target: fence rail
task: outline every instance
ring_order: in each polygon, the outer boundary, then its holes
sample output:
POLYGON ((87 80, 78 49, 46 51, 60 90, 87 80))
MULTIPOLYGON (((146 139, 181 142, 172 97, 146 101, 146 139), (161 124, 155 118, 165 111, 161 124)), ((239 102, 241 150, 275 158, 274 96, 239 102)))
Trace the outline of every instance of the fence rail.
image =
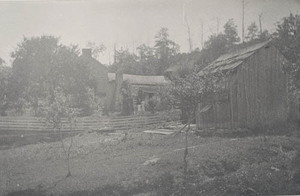
MULTIPOLYGON (((63 118, 61 131, 69 131, 71 130, 76 131, 94 130, 98 130, 107 127, 107 128, 122 129, 138 128, 149 125, 155 124, 159 124, 164 123, 170 121, 175 121, 179 120, 179 111, 168 113, 162 113, 154 115, 146 115, 123 117, 111 117, 113 118, 105 117, 95 117, 91 116, 87 117, 77 118, 75 122, 72 127, 67 121, 67 120, 63 118)), ((47 125, 45 118, 27 117, 0 117, 0 131, 7 131, 11 130, 24 131, 46 131, 53 130, 51 126, 47 125)))

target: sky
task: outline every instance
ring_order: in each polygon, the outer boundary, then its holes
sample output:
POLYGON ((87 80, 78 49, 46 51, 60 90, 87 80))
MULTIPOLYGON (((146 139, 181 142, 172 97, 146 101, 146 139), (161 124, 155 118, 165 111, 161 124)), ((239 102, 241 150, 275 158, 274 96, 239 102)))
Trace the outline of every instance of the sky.
MULTIPOLYGON (((169 29, 170 38, 180 45, 181 52, 188 52, 189 50, 187 29, 183 19, 185 14, 190 27, 193 48, 201 48, 202 24, 204 41, 208 39, 209 35, 222 31, 224 25, 228 19, 233 18, 238 28, 239 35, 241 36, 242 26, 242 0, 96 0, 86 0, 42 1, 38 0, 28 1, 0 1, 0 57, 10 65, 12 60, 10 54, 22 40, 24 36, 28 37, 46 35, 52 35, 60 37, 60 42, 67 45, 76 44, 81 48, 85 48, 89 41, 105 45, 107 49, 100 57, 99 61, 107 65, 112 61, 114 44, 118 50, 122 47, 127 48, 132 52, 136 52, 136 48, 143 43, 150 46, 154 46, 154 36, 163 26, 169 29)), ((292 12, 295 14, 300 10, 300 0, 245 0, 245 29, 252 22, 258 23, 258 17, 262 12, 262 28, 267 29, 272 32, 276 29, 275 23, 292 12)))

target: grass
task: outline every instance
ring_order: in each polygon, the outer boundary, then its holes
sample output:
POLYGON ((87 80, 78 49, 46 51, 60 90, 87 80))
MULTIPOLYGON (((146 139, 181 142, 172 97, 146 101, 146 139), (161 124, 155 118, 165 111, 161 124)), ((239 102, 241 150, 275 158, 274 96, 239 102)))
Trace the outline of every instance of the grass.
MULTIPOLYGON (((60 139, 60 135, 56 133, 46 132, 47 133, 37 134, 19 134, 21 133, 16 134, 12 134, 12 133, 5 135, 3 135, 3 131, 1 135, 0 133, 0 150, 2 150, 19 147, 27 145, 34 144, 42 143, 46 142, 46 143, 59 141, 60 139)), ((72 136, 77 134, 64 133, 62 136, 64 138, 72 136)))
MULTIPOLYGON (((43 188, 33 188, 38 186, 27 186, 21 190, 10 191, 8 195, 48 195, 52 193, 56 195, 68 195, 73 196, 90 195, 165 195, 257 195, 300 194, 300 139, 289 134, 285 136, 281 134, 271 135, 253 134, 253 131, 246 130, 246 134, 241 130, 219 130, 203 137, 203 132, 191 134, 189 138, 189 146, 195 146, 189 149, 188 162, 188 172, 185 176, 183 169, 183 155, 184 139, 183 135, 171 136, 150 135, 137 132, 129 132, 125 140, 114 141, 110 143, 102 143, 80 147, 94 150, 81 157, 74 155, 72 159, 74 177, 59 184, 54 190, 43 188), (143 163, 154 157, 159 158, 156 164, 143 165, 143 163), (88 186, 81 186, 84 182, 88 186)), ((28 164, 36 170, 25 171, 28 173, 36 171, 34 176, 38 176, 38 171, 42 171, 46 174, 45 167, 53 173, 58 170, 56 176, 60 174, 60 165, 55 163, 59 160, 51 158, 50 161, 36 163, 36 160, 22 164, 28 164), (49 166, 56 170, 50 170, 49 166)), ((51 183, 51 175, 56 175, 49 173, 49 177, 40 178, 46 183, 42 186, 47 185, 46 181, 51 183)), ((80 136, 83 142, 88 142, 85 136, 80 136)), ((98 135, 105 141, 108 136, 104 135, 98 135)), ((25 176, 15 176, 16 180, 25 176)), ((96 137, 95 133, 92 137, 96 137)))
MULTIPOLYGON (((298 139, 282 138, 269 137, 267 142, 262 142, 258 140, 250 142, 246 140, 237 144, 238 147, 241 143, 248 146, 243 149, 243 154, 230 153, 222 155, 214 156, 200 160, 196 157, 193 157, 194 161, 197 160, 196 164, 190 164, 187 176, 185 176, 180 172, 173 172, 182 170, 178 164, 178 168, 168 171, 157 177, 147 180, 141 181, 133 186, 125 188, 119 184, 103 186, 91 191, 80 191, 70 194, 71 196, 90 195, 137 195, 142 193, 145 195, 235 195, 257 195, 300 194, 300 168, 299 164, 300 158, 300 144, 298 139)), ((203 149, 202 152, 213 150, 217 151, 220 149, 203 149)), ((223 145, 227 147, 228 143, 223 145)), ((162 169, 157 166, 156 169, 162 169)))

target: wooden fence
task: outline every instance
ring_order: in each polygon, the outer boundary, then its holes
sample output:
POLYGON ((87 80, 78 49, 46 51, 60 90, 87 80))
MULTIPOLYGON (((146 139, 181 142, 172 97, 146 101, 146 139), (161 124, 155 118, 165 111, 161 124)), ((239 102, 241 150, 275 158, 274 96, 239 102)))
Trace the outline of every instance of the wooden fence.
MULTIPOLYGON (((161 124, 170 121, 174 121, 179 120, 179 112, 174 112, 170 113, 165 113, 153 115, 127 116, 129 117, 95 117, 91 116, 87 117, 77 118, 75 123, 72 125, 65 119, 62 124, 62 131, 69 131, 71 130, 76 131, 95 130, 99 130, 104 128, 123 129, 138 128, 143 127, 149 125, 157 124, 161 124)), ((7 131, 11 130, 22 131, 46 131, 53 130, 46 122, 44 118, 28 117, 0 117, 0 131, 7 131)))

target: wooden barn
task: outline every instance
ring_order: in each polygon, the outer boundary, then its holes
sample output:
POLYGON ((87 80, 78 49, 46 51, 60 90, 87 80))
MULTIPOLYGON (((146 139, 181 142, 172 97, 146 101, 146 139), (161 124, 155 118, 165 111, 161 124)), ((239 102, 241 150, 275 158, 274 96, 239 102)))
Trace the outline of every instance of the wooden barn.
POLYGON ((223 86, 225 94, 222 93, 222 96, 216 96, 212 99, 201 102, 198 106, 196 116, 197 128, 230 128, 241 127, 254 128, 267 126, 279 122, 286 121, 288 114, 288 102, 287 98, 288 88, 288 80, 287 76, 283 71, 284 64, 288 63, 284 56, 273 46, 272 42, 268 41, 262 43, 256 44, 239 50, 235 52, 223 55, 206 67, 204 71, 216 72, 221 71, 226 75, 223 86))

